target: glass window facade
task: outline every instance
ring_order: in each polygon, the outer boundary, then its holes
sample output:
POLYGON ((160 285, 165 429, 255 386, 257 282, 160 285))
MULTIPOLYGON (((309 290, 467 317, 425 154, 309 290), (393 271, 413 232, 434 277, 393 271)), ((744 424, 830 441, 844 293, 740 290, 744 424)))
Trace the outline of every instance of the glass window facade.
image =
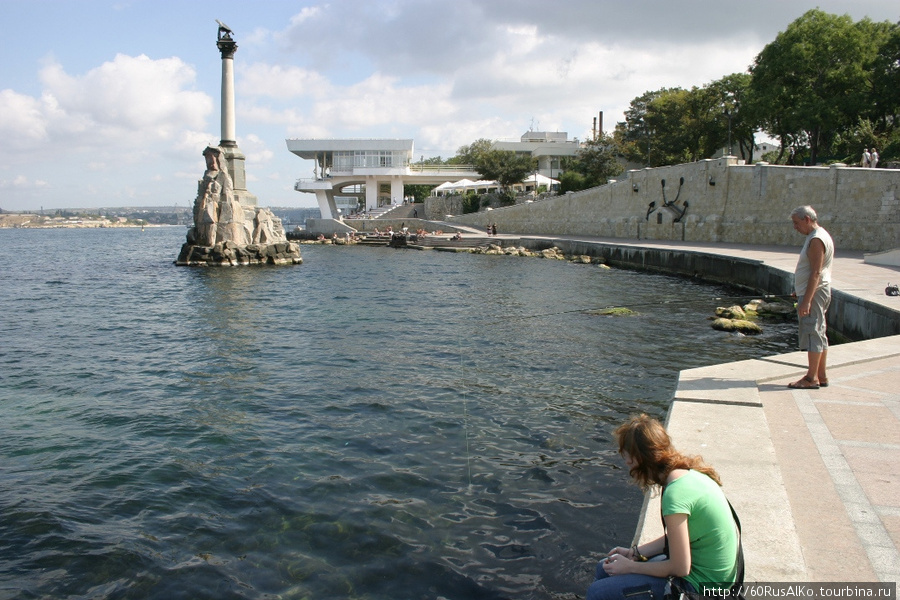
POLYGON ((366 150, 364 151, 335 151, 333 155, 333 170, 338 171, 349 171, 355 168, 380 168, 403 167, 408 166, 408 156, 406 151, 388 151, 366 150))

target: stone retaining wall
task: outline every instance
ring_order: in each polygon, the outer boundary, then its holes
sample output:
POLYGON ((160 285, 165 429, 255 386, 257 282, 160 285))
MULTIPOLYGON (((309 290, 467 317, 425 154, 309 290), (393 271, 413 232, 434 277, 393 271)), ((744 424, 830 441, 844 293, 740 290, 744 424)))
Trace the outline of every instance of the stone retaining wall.
POLYGON ((413 232, 421 228, 430 233, 440 230, 446 233, 452 233, 460 230, 451 225, 443 223, 414 218, 404 218, 352 219, 348 218, 341 221, 330 219, 306 219, 306 230, 314 236, 320 233, 328 237, 335 233, 339 235, 343 235, 352 231, 362 233, 372 233, 376 228, 383 232, 389 225, 395 231, 401 231, 404 226, 413 232))
POLYGON ((449 221, 482 229, 493 222, 501 233, 543 235, 566 235, 699 242, 715 242, 797 246, 801 241, 788 224, 789 212, 798 205, 810 204, 818 211, 820 221, 832 235, 838 248, 871 251, 882 251, 900 246, 900 170, 863 168, 834 165, 827 167, 793 167, 764 164, 740 165, 734 157, 664 167, 630 171, 611 184, 530 203, 454 217, 449 221))

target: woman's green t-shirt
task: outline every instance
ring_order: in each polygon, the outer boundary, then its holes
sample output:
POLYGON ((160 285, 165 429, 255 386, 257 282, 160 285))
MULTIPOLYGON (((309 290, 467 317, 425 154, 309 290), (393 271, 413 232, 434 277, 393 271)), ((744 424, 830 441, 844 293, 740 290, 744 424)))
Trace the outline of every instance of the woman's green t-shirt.
POLYGON ((662 499, 662 515, 687 514, 691 557, 691 569, 686 579, 702 592, 704 587, 731 587, 736 578, 737 534, 735 523, 727 500, 719 485, 705 474, 692 470, 666 485, 662 499))

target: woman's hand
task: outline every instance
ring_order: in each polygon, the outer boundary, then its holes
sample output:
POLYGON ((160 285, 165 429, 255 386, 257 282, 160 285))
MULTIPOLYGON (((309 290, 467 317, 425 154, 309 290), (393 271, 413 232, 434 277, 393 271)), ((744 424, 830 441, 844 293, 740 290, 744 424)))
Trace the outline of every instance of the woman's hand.
POLYGON ((632 548, 626 548, 617 546, 608 552, 608 557, 617 554, 625 557, 633 560, 633 552, 632 548))
MULTIPOLYGON (((633 560, 621 554, 611 554, 604 561, 603 566, 604 570, 608 575, 613 576, 625 574, 631 572, 631 568, 635 564, 633 560)), ((625 550, 630 552, 630 549, 617 548, 620 550, 625 550)))

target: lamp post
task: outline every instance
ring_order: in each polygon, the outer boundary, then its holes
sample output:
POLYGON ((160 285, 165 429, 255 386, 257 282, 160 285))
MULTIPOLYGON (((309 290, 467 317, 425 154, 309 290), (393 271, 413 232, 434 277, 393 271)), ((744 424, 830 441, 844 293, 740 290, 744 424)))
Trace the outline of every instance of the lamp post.
POLYGON ((733 153, 732 144, 732 113, 726 106, 725 111, 725 115, 728 120, 728 154, 730 157, 733 153))

